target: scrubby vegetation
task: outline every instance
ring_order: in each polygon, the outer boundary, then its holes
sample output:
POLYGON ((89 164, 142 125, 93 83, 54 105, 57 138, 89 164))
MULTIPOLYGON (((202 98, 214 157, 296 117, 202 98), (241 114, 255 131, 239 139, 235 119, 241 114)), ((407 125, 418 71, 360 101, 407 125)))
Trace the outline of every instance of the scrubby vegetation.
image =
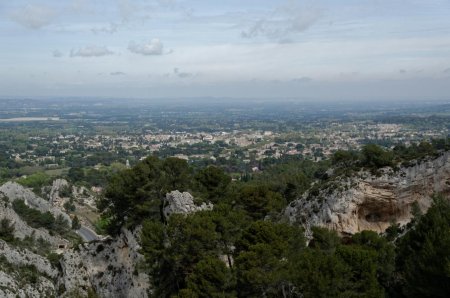
POLYGON ((450 150, 450 139, 440 139, 429 142, 412 143, 409 147, 402 144, 395 145, 392 150, 385 149, 379 145, 371 144, 367 144, 363 146, 361 152, 337 150, 331 158, 333 166, 341 170, 352 171, 358 170, 364 168, 371 170, 376 170, 383 167, 390 166, 392 167, 400 164, 404 166, 410 166, 412 161, 419 160, 425 158, 435 157, 441 152, 450 150))
POLYGON ((29 225, 34 228, 44 228, 48 230, 52 233, 54 232, 61 235, 65 237, 69 237, 73 240, 76 240, 77 237, 71 232, 71 228, 67 220, 61 215, 59 215, 55 218, 49 211, 45 212, 41 212, 35 209, 29 207, 25 204, 23 200, 15 200, 12 204, 14 211, 29 225))
POLYGON ((0 222, 0 239, 1 239, 7 242, 12 242, 14 239, 14 226, 9 219, 5 218, 2 218, 0 222))
MULTIPOLYGON (((223 170, 214 167, 192 168, 183 160, 172 158, 161 160, 151 156, 131 169, 120 172, 113 177, 99 206, 103 210, 102 227, 116 234, 122 226, 131 227, 142 225, 142 251, 146 260, 145 270, 150 274, 153 297, 446 297, 449 293, 450 276, 448 269, 450 250, 450 205, 447 199, 437 198, 427 215, 418 214, 400 239, 394 225, 385 236, 366 231, 341 239, 335 232, 320 228, 313 228, 313 238, 307 246, 302 228, 281 223, 278 216, 287 203, 306 190, 312 181, 328 181, 327 162, 316 163, 300 160, 293 160, 268 165, 264 172, 233 182, 223 170), (192 192, 197 200, 214 202, 214 210, 198 212, 187 216, 174 214, 168 219, 162 215, 163 199, 166 193, 174 189, 192 192)), ((377 168, 418 157, 415 153, 401 160, 403 150, 389 151, 374 145, 366 145, 361 152, 337 152, 331 162, 338 168, 377 168)), ((431 153, 438 154, 439 149, 434 145, 431 153)))
POLYGON ((27 224, 34 228, 41 228, 52 229, 55 222, 55 218, 51 213, 47 211, 48 212, 43 213, 35 209, 28 207, 23 200, 15 200, 12 204, 14 210, 21 218, 27 222, 27 224))

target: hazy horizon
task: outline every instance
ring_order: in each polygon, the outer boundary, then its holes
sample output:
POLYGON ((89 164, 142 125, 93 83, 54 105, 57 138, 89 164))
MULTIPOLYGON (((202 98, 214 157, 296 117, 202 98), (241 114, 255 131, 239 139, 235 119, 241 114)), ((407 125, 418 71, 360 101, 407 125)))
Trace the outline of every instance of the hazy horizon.
POLYGON ((450 2, 406 0, 382 1, 334 1, 330 0, 308 1, 293 0, 279 1, 259 0, 215 2, 203 0, 162 0, 144 1, 140 0, 90 1, 19 0, 0 4, 0 36, 2 43, 0 50, 0 98, 44 98, 49 97, 74 98, 159 99, 194 98, 329 101, 449 101, 450 86, 450 2))

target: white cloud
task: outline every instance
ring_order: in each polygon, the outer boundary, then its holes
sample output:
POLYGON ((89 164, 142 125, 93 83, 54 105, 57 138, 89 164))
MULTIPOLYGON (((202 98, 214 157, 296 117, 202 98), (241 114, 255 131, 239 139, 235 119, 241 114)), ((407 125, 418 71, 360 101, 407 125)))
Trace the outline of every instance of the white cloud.
POLYGON ((57 14, 55 10, 47 6, 43 5, 35 5, 29 4, 13 12, 11 16, 12 20, 27 28, 32 29, 39 29, 43 27, 48 25, 56 18, 57 14))
POLYGON ((105 33, 111 34, 116 33, 119 27, 119 24, 113 23, 111 23, 107 26, 97 27, 92 28, 91 30, 94 34, 105 33))
POLYGON ((312 78, 308 77, 305 76, 305 77, 296 78, 292 80, 292 82, 297 83, 308 83, 312 81, 312 78))
POLYGON ((111 72, 110 75, 113 76, 118 76, 127 75, 123 72, 119 71, 115 72, 111 72))
POLYGON ((180 68, 174 68, 173 71, 174 75, 178 77, 178 78, 182 78, 182 79, 186 78, 190 78, 195 76, 195 74, 187 72, 183 72, 178 69, 180 68))
POLYGON ((102 46, 86 46, 88 47, 77 49, 72 49, 70 55, 70 57, 98 57, 110 55, 115 54, 106 47, 102 46))
POLYGON ((118 0, 118 6, 119 12, 121 16, 123 22, 127 22, 131 20, 134 16, 138 9, 130 0, 118 0))
POLYGON ((158 39, 153 39, 150 41, 145 43, 139 44, 136 43, 132 41, 129 45, 128 50, 134 53, 144 55, 162 55, 163 53, 163 43, 158 39))
POLYGON ((77 13, 88 12, 89 10, 89 0, 73 0, 69 7, 70 10, 77 13))
POLYGON ((245 30, 241 32, 241 36, 245 38, 253 38, 261 36, 271 39, 289 40, 287 37, 293 34, 302 32, 310 28, 315 23, 316 23, 321 16, 321 12, 318 8, 312 7, 300 6, 296 1, 290 0, 286 4, 275 9, 266 15, 252 22, 252 24, 245 30))
POLYGON ((63 57, 63 53, 62 52, 58 50, 54 50, 52 54, 54 56, 52 57, 58 58, 63 57))

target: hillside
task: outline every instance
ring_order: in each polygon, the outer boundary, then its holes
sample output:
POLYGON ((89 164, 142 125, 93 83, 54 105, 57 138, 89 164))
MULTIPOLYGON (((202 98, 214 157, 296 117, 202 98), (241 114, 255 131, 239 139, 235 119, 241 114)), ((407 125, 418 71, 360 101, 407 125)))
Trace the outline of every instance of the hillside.
POLYGON ((338 176, 322 185, 317 195, 313 196, 310 190, 300 198, 290 203, 284 213, 291 223, 300 223, 306 227, 319 226, 334 230, 344 234, 353 234, 366 230, 378 232, 384 232, 390 225, 395 224, 405 225, 411 220, 413 206, 416 205, 425 213, 432 203, 432 196, 436 193, 441 193, 447 196, 450 194, 450 152, 446 151, 436 158, 431 157, 425 160, 417 161, 406 167, 402 165, 400 168, 384 167, 374 174, 367 170, 362 170, 350 176, 338 176))
POLYGON ((133 234, 124 229, 122 234, 113 239, 109 238, 85 243, 69 229, 72 223, 71 218, 58 207, 53 206, 46 200, 39 197, 29 190, 16 183, 8 182, 0 187, 0 215, 1 219, 0 240, 0 297, 81 297, 87 296, 93 297, 145 297, 147 278, 137 273, 135 267, 141 257, 138 252, 139 247, 133 234), (52 218, 64 218, 48 226, 46 224, 52 218), (21 206, 28 212, 18 211, 17 206, 21 206), (14 202, 26 202, 22 206, 14 202))
POLYGON ((290 160, 266 166, 264 171, 234 182, 222 169, 215 167, 192 168, 186 161, 174 158, 162 159, 150 157, 131 168, 119 172, 112 177, 104 193, 97 202, 87 189, 69 184, 65 179, 57 179, 44 186, 32 190, 14 182, 8 182, 0 187, 0 297, 311 297, 414 297, 425 293, 424 297, 446 297, 449 291, 446 261, 450 255, 449 227, 450 223, 450 152, 443 150, 399 160, 400 154, 367 145, 361 153, 337 152, 330 163, 290 160), (111 235, 105 237, 92 232, 93 224, 82 214, 88 211, 102 214, 95 225, 111 235))

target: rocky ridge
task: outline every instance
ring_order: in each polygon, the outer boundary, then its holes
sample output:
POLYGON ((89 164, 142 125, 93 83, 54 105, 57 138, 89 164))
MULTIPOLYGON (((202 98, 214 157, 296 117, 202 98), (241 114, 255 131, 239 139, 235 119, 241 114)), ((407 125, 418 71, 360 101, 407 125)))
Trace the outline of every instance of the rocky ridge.
POLYGON ((133 232, 125 229, 115 239, 108 238, 78 245, 72 248, 67 247, 69 242, 57 235, 53 235, 44 229, 35 229, 31 227, 16 214, 12 207, 12 201, 17 200, 24 200, 28 206, 42 212, 49 211, 54 215, 66 214, 29 190, 16 183, 8 182, 0 187, 0 219, 7 218, 14 225, 14 236, 19 240, 29 236, 35 239, 41 238, 51 246, 51 250, 60 254, 59 266, 51 262, 46 256, 35 253, 33 247, 23 247, 0 240, 0 297, 71 297, 75 295, 86 297, 91 289, 101 297, 147 297, 148 283, 147 274, 138 271, 143 257, 139 252, 138 236, 141 230, 137 229, 133 232), (29 273, 32 280, 23 280, 29 273))
POLYGON ((8 197, 11 202, 18 199, 20 200, 24 200, 25 204, 41 212, 49 212, 56 217, 61 216, 71 224, 71 219, 69 215, 68 215, 60 209, 52 205, 51 202, 47 201, 33 193, 31 190, 24 187, 14 182, 8 182, 0 186, 0 191, 4 196, 8 197))
POLYGON ((5 199, 6 197, 0 195, 1 200, 0 201, 0 218, 3 219, 4 218, 9 220, 14 226, 14 237, 22 240, 26 237, 33 237, 36 239, 40 238, 49 243, 54 247, 58 247, 61 245, 67 246, 70 242, 63 238, 58 235, 51 235, 48 230, 42 228, 36 229, 31 227, 19 216, 17 214, 12 208, 11 202, 5 199))
POLYGON ((123 229, 121 234, 115 239, 109 239, 82 244, 76 250, 69 250, 64 253, 61 260, 62 274, 58 282, 59 286, 64 288, 69 292, 77 290, 85 294, 90 287, 101 297, 147 297, 148 281, 148 276, 144 273, 138 271, 138 265, 143 261, 143 257, 139 252, 140 247, 137 241, 140 230, 136 229, 133 233, 128 230, 123 229))
POLYGON ((419 161, 415 165, 408 167, 401 167, 397 170, 390 168, 384 168, 379 171, 378 176, 367 171, 362 171, 349 178, 338 178, 320 191, 319 195, 312 199, 309 193, 294 201, 285 209, 284 216, 292 223, 302 224, 308 233, 311 226, 320 226, 335 230, 343 234, 353 234, 365 230, 370 230, 378 232, 382 232, 393 223, 406 224, 412 219, 411 210, 415 201, 422 211, 426 211, 432 202, 431 196, 435 193, 442 193, 448 197, 450 192, 450 152, 445 152, 437 158, 419 161))

